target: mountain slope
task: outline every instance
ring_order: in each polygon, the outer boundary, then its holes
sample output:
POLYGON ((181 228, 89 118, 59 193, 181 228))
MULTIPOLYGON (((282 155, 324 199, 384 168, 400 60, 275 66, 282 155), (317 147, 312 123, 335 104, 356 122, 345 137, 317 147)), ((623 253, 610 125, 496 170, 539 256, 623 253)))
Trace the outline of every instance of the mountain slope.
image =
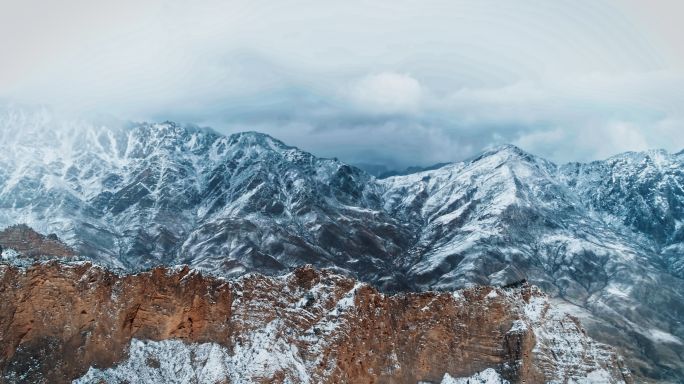
POLYGON ((683 254, 684 224, 684 153, 672 155, 662 150, 638 153, 630 152, 615 156, 605 161, 596 161, 589 164, 571 163, 558 168, 557 177, 580 196, 583 202, 593 215, 616 231, 624 233, 631 237, 638 236, 637 240, 643 247, 663 256, 663 260, 672 274, 678 277, 684 277, 682 261, 679 256, 683 254))
POLYGON ((59 127, 45 114, 24 115, 21 111, 8 110, 0 124, 1 143, 0 148, 0 227, 24 222, 40 232, 54 232, 81 254, 112 266, 137 268, 182 262, 232 275, 252 271, 273 272, 310 263, 320 268, 330 268, 380 284, 386 289, 399 290, 409 287, 403 276, 394 274, 389 267, 392 258, 411 242, 410 229, 383 212, 378 187, 369 174, 335 160, 318 158, 265 135, 253 132, 224 137, 207 130, 182 128, 172 123, 139 125, 131 128, 95 126, 82 123, 59 127))
MULTIPOLYGON (((420 240, 395 260, 395 266, 422 289, 456 289, 477 284, 503 285, 524 279, 543 288, 550 295, 586 309, 575 308, 592 326, 589 333, 601 340, 623 345, 622 353, 629 359, 631 367, 641 374, 663 381, 671 371, 681 378, 684 366, 681 359, 684 333, 681 325, 684 301, 684 284, 677 276, 670 273, 654 243, 646 241, 648 234, 621 224, 610 210, 598 214, 584 196, 566 184, 565 169, 530 155, 513 146, 504 146, 486 152, 471 160, 434 171, 383 180, 385 208, 392 215, 420 226, 420 240)), ((605 175, 595 177, 600 180, 610 179, 605 175)), ((586 191, 595 190, 590 185, 586 191)))

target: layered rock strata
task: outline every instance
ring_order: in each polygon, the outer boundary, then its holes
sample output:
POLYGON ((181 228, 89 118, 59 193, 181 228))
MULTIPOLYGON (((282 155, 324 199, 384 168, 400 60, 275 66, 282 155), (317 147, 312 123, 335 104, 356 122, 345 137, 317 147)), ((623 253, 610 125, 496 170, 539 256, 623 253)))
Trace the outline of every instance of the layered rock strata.
POLYGON ((397 383, 440 382, 444 376, 467 377, 492 367, 507 381, 533 383, 578 381, 591 375, 603 377, 610 383, 631 382, 631 376, 615 351, 588 338, 578 320, 553 308, 542 291, 529 285, 508 289, 475 287, 453 292, 408 293, 391 296, 382 295, 368 285, 330 272, 305 267, 275 278, 252 274, 234 280, 204 275, 187 267, 156 268, 147 273, 121 276, 87 262, 66 263, 51 260, 23 268, 7 263, 0 264, 0 367, 3 382, 60 383, 76 381, 82 383, 164 382, 397 383))

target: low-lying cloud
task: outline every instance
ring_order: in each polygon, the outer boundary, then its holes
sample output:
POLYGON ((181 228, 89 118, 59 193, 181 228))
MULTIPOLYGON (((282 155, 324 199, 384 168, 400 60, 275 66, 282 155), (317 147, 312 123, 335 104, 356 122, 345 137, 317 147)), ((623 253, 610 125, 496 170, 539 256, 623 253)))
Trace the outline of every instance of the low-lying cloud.
POLYGON ((419 107, 423 95, 421 84, 414 78, 407 74, 400 74, 389 72, 384 72, 376 75, 369 75, 359 80, 353 85, 351 94, 353 102, 357 104, 359 108, 373 110, 377 110, 383 112, 415 112, 419 107))

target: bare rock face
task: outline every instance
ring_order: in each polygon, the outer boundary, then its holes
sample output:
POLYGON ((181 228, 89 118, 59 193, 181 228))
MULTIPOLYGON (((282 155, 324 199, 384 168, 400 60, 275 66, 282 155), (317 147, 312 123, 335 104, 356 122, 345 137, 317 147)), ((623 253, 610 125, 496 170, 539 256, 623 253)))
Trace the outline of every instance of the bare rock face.
POLYGON ((207 382, 304 383, 311 382, 398 383, 439 382, 444 377, 467 377, 492 368, 507 381, 529 383, 564 382, 598 375, 610 383, 632 381, 619 356, 610 348, 588 338, 578 320, 551 307, 545 294, 532 285, 508 289, 475 287, 453 292, 435 292, 383 295, 366 284, 325 271, 304 267, 282 277, 247 275, 233 281, 218 277, 205 276, 187 267, 156 268, 145 274, 119 276, 88 262, 67 263, 50 261, 24 268, 5 263, 0 265, 0 369, 2 382, 62 383, 74 380, 80 383, 207 382))
POLYGON ((36 232, 28 226, 20 224, 8 227, 0 232, 0 254, 4 248, 6 252, 15 253, 15 257, 30 259, 37 259, 43 256, 66 258, 70 258, 78 256, 73 249, 59 240, 55 234, 44 236, 36 232))

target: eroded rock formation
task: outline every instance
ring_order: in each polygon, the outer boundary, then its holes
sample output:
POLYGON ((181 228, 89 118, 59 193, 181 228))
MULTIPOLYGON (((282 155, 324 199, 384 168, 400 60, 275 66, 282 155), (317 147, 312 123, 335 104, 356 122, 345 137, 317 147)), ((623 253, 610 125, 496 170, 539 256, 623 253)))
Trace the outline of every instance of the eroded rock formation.
POLYGON ((453 292, 435 292, 382 295, 366 284, 325 271, 304 267, 282 277, 247 275, 233 281, 204 275, 186 267, 156 268, 147 273, 121 276, 87 262, 65 263, 52 260, 25 268, 6 263, 0 264, 0 368, 3 382, 36 382, 65 383, 80 378, 80 382, 143 382, 151 380, 209 382, 308 382, 400 383, 439 382, 446 374, 463 378, 492 367, 509 382, 539 383, 581 378, 591 374, 609 378, 609 382, 631 381, 631 377, 615 351, 588 338, 578 320, 550 307, 545 294, 529 284, 506 290, 489 287, 475 287, 453 292))

